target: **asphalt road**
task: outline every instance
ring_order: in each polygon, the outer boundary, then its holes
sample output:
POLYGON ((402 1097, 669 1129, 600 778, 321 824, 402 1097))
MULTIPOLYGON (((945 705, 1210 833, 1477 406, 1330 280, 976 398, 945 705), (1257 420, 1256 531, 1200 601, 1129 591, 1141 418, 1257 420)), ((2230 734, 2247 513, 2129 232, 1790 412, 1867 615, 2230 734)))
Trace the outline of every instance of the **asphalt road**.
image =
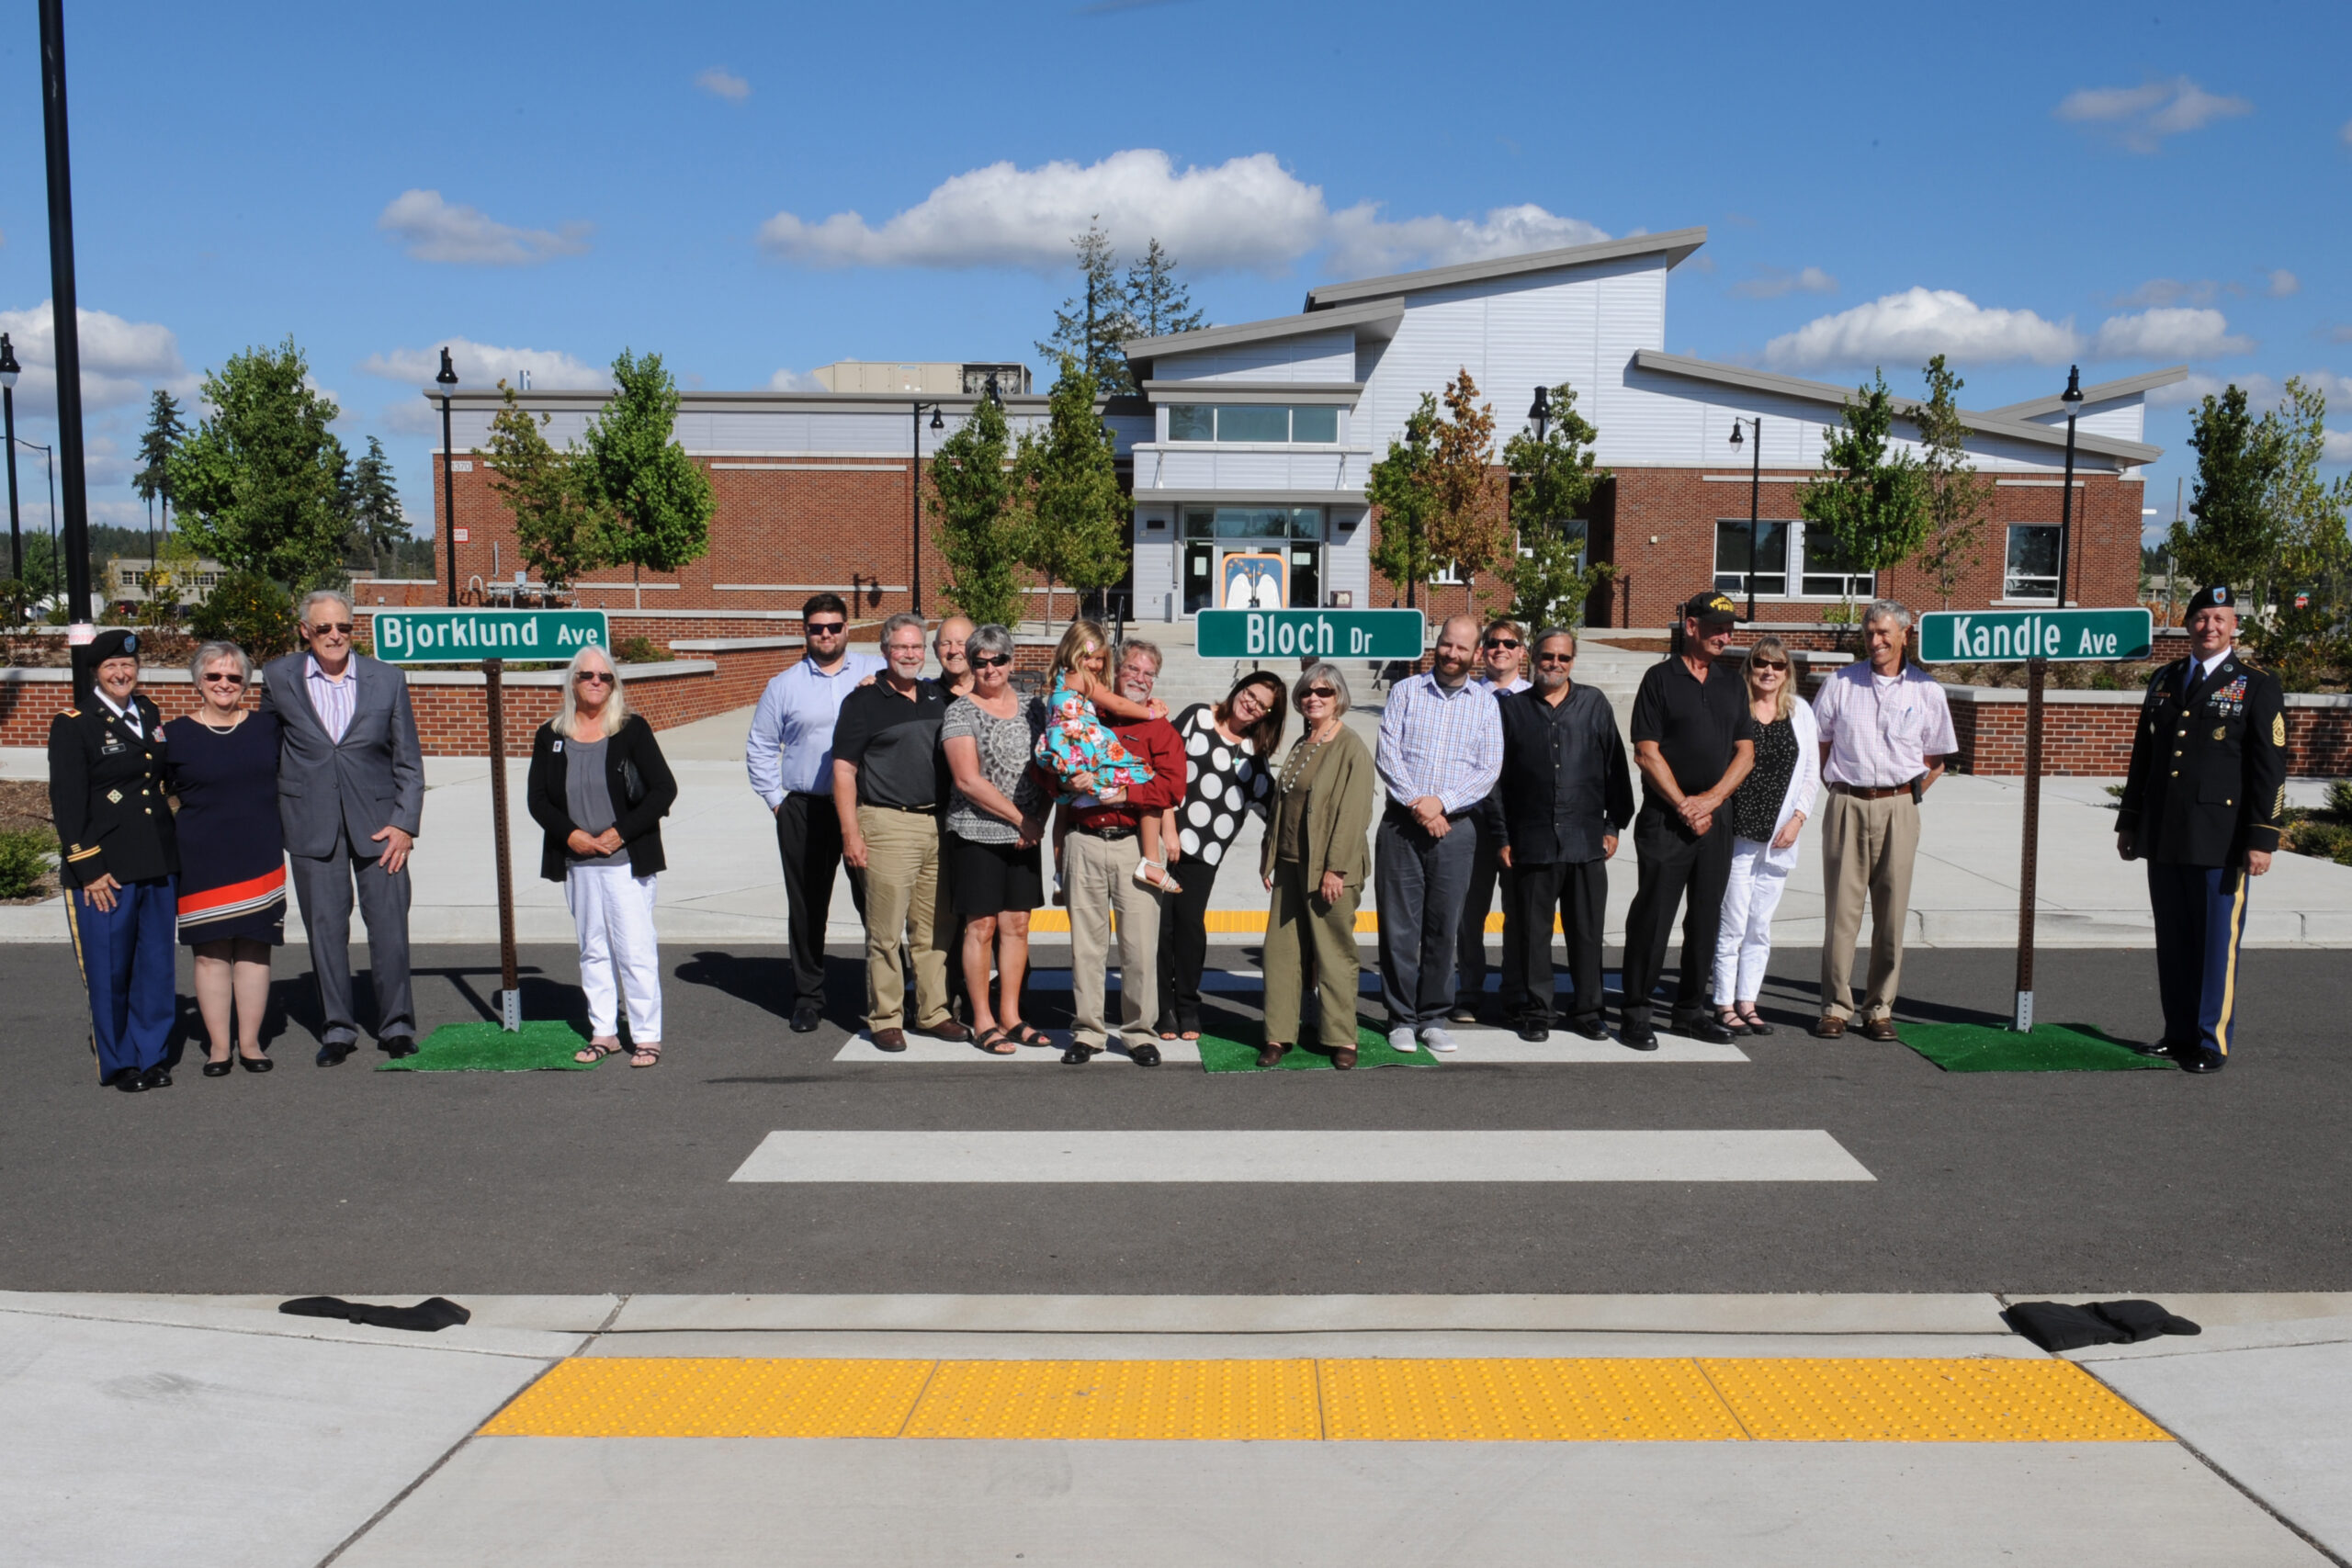
MULTIPOLYGON (((2352 1290, 2352 1140, 2342 953, 2248 951, 2238 1058, 2224 1074, 1947 1075, 1902 1047, 1806 1039, 1814 953, 1778 953, 1765 1010, 1788 1027, 1745 1046, 1751 1064, 1510 1066, 1211 1076, 1189 1067, 834 1065, 863 992, 859 964, 833 958, 831 1021, 813 1036, 788 1033, 782 953, 665 951, 670 1055, 659 1069, 505 1075, 372 1073, 370 1055, 316 1069, 302 948, 280 953, 276 1073, 203 1079, 190 1055, 172 1089, 130 1097, 96 1088, 78 987, 65 948, 0 948, 0 1167, 12 1220, 0 1233, 0 1289, 173 1292, 1045 1292, 1064 1293, 2352 1290), (1793 1184, 808 1186, 729 1184, 728 1176, 775 1129, 1824 1128, 1878 1178, 1871 1183, 1793 1184)), ((2149 953, 2052 952, 2040 958, 2040 1014, 2144 1038, 2158 1024, 2149 953)), ((1904 1018, 2005 1018, 2014 959, 1999 950, 1928 950, 1908 957, 1904 1018)), ((428 948, 418 953, 418 1000, 424 1026, 484 1015, 495 953, 428 948)), ((583 1021, 569 949, 526 949, 526 1010, 583 1021)))

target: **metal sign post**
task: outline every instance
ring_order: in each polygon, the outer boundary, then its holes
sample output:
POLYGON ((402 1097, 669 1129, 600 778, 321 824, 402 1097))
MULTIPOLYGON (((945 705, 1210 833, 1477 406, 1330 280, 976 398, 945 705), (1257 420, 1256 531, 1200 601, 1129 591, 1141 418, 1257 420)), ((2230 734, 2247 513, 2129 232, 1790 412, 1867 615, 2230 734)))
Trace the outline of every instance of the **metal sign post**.
POLYGON ((492 786, 502 983, 499 998, 500 1022, 505 1032, 519 1032, 522 1022, 514 933, 503 686, 503 660, 488 658, 481 663, 486 684, 486 708, 492 765, 492 786))

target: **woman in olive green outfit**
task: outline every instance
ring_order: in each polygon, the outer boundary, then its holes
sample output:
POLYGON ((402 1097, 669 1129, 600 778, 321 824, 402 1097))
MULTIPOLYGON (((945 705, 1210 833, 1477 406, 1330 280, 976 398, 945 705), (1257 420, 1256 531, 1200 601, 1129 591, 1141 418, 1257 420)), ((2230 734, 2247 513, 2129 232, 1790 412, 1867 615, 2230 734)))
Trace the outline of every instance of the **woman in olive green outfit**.
POLYGON ((1272 894, 1264 952, 1265 1043, 1258 1058, 1260 1066, 1276 1066, 1299 1036, 1304 962, 1311 950, 1320 998, 1320 1038, 1340 1069, 1356 1066, 1356 1006, 1360 970, 1355 937, 1356 915, 1370 866, 1367 836, 1379 788, 1372 755, 1363 741, 1341 722, 1351 699, 1340 669, 1323 661, 1311 666, 1299 679, 1292 695, 1306 727, 1279 769, 1261 860, 1261 874, 1272 894))

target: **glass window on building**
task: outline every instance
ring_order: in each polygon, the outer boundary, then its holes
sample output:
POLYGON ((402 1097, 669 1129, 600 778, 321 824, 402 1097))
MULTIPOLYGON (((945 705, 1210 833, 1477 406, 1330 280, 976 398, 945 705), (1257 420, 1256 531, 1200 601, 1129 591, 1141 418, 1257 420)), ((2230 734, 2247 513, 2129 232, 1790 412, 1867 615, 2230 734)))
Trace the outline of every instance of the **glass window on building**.
POLYGON ((1264 444, 1330 444, 1339 440, 1339 408, 1331 406, 1170 404, 1169 409, 1169 440, 1172 442, 1211 442, 1264 444))
POLYGON ((1217 439, 1222 443, 1280 444, 1289 441, 1290 409, 1283 405, 1232 405, 1217 407, 1216 411, 1217 439))
POLYGON ((2007 531, 2006 566, 2003 594, 2008 600, 2041 600, 2054 603, 2058 594, 2059 526, 2054 524, 2009 525, 2007 531))
POLYGON ((1292 440, 1295 443, 1336 443, 1339 439, 1339 408, 1329 405, 1304 405, 1292 408, 1292 440))
MULTIPOLYGON (((1758 595, 1784 596, 1788 589, 1788 557, 1790 525, 1782 520, 1759 520, 1755 525, 1754 592, 1758 595)), ((1713 581, 1717 591, 1732 595, 1748 592, 1750 523, 1746 519, 1718 521, 1716 531, 1713 581)))
POLYGON ((1802 531, 1803 556, 1800 579, 1802 594, 1810 597, 1829 597, 1866 600, 1875 596, 1875 573, 1861 570, 1840 550, 1829 527, 1807 523, 1802 531))
POLYGON ((1213 406, 1198 404, 1176 404, 1170 406, 1170 440, 1173 442, 1208 442, 1215 440, 1213 406))

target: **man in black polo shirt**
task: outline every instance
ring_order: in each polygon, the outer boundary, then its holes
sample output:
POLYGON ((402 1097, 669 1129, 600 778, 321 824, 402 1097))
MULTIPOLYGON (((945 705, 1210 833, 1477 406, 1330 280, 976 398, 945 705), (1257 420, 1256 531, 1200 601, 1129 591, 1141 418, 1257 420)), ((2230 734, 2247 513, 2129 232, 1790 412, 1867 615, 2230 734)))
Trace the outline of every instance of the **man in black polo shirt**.
POLYGON ((942 889, 939 812, 946 795, 947 777, 938 740, 948 701, 936 683, 919 678, 925 658, 923 621, 903 612, 888 618, 881 630, 887 670, 873 684, 854 689, 842 705, 833 737, 833 804, 840 818, 843 862, 865 874, 869 1029, 874 1044, 885 1051, 904 1051, 904 974, 899 958, 902 939, 913 963, 919 1032, 950 1041, 969 1037, 949 1010, 947 937, 954 928, 942 889))
POLYGON ((1732 849, 1732 831, 1724 805, 1753 766, 1756 729, 1742 681, 1733 661, 1724 659, 1736 617, 1732 603, 1718 592, 1699 594, 1684 605, 1681 649, 1645 672, 1633 706, 1630 728, 1645 795, 1633 829, 1638 862, 1638 890, 1628 915, 1623 974, 1623 1043, 1637 1051, 1657 1048, 1648 1015, 1678 906, 1688 898, 1672 1028, 1714 1043, 1733 1038, 1707 1009, 1708 987, 1732 849))

